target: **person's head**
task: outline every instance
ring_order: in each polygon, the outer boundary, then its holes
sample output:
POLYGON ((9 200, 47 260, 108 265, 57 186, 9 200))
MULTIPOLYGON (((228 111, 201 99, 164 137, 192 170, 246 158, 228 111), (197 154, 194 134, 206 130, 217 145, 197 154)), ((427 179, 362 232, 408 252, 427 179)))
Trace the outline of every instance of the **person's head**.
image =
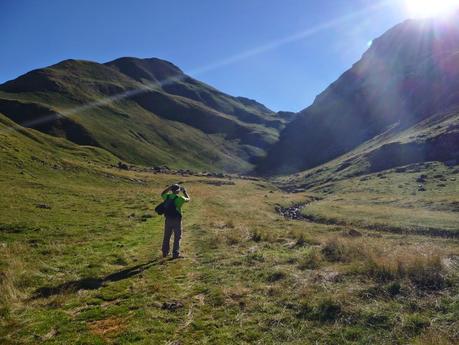
POLYGON ((176 194, 178 194, 179 193, 181 189, 180 185, 176 184, 175 184, 171 186, 171 191, 176 194))

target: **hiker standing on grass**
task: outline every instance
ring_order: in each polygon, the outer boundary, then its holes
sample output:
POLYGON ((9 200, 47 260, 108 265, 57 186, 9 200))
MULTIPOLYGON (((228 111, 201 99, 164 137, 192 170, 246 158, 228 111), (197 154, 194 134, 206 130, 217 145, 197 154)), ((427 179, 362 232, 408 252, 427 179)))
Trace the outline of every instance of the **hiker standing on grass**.
POLYGON ((185 188, 177 184, 173 184, 167 188, 161 193, 161 197, 164 201, 164 211, 165 219, 164 236, 162 246, 162 253, 164 258, 169 254, 170 240, 172 233, 174 233, 173 252, 172 250, 173 259, 182 258, 179 251, 181 234, 181 224, 182 216, 181 209, 184 203, 190 201, 190 198, 185 188), (183 191, 183 196, 179 195, 180 191, 183 191), (171 191, 171 193, 167 192, 171 191))

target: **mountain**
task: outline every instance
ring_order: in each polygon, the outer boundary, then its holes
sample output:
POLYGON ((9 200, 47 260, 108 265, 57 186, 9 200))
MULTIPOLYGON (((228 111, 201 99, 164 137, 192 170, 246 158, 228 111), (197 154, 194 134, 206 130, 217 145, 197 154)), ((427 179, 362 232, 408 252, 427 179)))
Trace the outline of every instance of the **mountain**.
MULTIPOLYGON (((430 20, 409 20, 396 26, 375 40, 362 58, 318 96, 311 106, 300 112, 293 121, 289 123, 282 133, 279 141, 269 149, 267 157, 261 161, 257 168, 258 173, 269 175, 293 173, 318 166, 359 148, 356 152, 364 153, 366 164, 361 165, 361 173, 427 160, 450 160, 459 158, 458 108, 459 104, 459 25, 457 20, 446 21, 430 20)), ((346 166, 352 165, 347 161, 346 166)))
POLYGON ((243 172, 252 169, 256 161, 265 155, 267 149, 278 140, 279 133, 291 118, 279 116, 261 104, 247 98, 230 96, 186 75, 176 66, 169 62, 155 58, 145 59, 126 57, 103 64, 88 61, 66 60, 49 67, 32 71, 0 86, 0 112, 21 125, 70 140, 77 144, 98 146, 129 162, 147 165, 165 164, 176 167, 243 172))

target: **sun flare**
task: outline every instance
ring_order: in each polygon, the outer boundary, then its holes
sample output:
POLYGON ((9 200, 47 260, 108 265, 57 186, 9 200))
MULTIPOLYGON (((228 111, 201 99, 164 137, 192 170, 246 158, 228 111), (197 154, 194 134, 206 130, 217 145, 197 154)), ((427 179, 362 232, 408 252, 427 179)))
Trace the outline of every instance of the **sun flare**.
POLYGON ((411 17, 422 18, 428 17, 443 16, 447 16, 453 13, 459 9, 459 0, 405 0, 405 6, 408 13, 411 17))

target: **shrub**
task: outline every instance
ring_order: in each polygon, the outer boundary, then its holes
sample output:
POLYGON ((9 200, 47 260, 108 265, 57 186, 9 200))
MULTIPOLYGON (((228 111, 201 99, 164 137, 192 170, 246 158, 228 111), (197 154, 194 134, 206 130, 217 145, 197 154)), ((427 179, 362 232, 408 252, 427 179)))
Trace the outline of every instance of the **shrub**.
POLYGON ((227 245, 235 245, 241 242, 241 237, 236 234, 232 233, 233 234, 226 234, 225 236, 227 245))
POLYGON ((394 265, 394 262, 390 261, 386 261, 385 259, 379 258, 370 258, 366 264, 367 265, 366 269, 369 275, 376 280, 380 282, 389 282, 397 278, 397 269, 394 265))
POLYGON ((233 220, 231 220, 226 223, 226 227, 233 229, 235 228, 235 224, 234 224, 233 220))

